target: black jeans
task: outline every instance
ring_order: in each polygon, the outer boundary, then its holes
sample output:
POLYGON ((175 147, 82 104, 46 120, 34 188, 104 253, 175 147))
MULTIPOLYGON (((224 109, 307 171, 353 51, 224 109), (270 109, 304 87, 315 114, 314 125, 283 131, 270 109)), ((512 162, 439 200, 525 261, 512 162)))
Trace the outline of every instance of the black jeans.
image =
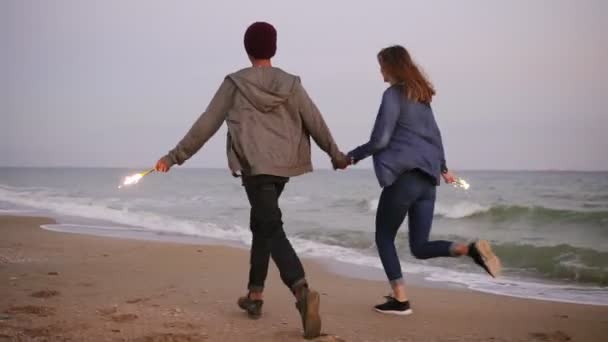
POLYGON ((251 248, 249 282, 248 287, 250 291, 262 291, 268 273, 269 261, 271 256, 279 270, 282 281, 293 291, 300 286, 306 285, 304 269, 300 261, 288 239, 283 229, 282 214, 278 204, 280 196, 289 178, 265 175, 243 177, 243 183, 251 206, 250 227, 252 234, 252 244, 251 248))

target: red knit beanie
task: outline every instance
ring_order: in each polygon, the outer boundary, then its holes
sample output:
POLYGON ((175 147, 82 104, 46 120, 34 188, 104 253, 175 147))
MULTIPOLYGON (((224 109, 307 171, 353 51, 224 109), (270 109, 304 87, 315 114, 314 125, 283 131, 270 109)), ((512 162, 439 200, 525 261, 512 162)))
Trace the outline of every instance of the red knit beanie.
POLYGON ((247 54, 256 59, 270 59, 275 55, 276 51, 277 32, 271 24, 264 22, 256 22, 249 26, 244 35, 244 43, 247 54))

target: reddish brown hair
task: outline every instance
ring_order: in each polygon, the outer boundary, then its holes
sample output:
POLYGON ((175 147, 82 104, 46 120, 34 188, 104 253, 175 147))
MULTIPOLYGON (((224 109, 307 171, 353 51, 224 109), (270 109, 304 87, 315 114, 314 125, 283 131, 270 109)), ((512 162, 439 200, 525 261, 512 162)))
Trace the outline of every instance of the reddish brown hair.
POLYGON ((395 45, 381 50, 378 54, 378 60, 382 68, 386 73, 397 81, 403 83, 405 87, 405 94, 409 100, 423 103, 430 104, 435 93, 433 85, 419 69, 412 59, 407 50, 403 46, 395 45))

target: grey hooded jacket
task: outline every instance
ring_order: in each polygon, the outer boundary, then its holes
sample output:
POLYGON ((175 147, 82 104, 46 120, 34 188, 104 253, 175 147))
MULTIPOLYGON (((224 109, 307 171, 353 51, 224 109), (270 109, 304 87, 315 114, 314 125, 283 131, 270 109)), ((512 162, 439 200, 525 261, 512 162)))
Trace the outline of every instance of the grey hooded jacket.
POLYGON ((310 137, 334 160, 340 158, 341 154, 330 132, 319 111, 302 86, 299 77, 290 74, 278 68, 270 67, 252 67, 241 70, 226 77, 205 111, 196 121, 182 140, 164 158, 169 165, 182 164, 193 155, 214 135, 225 121, 228 127, 227 145, 228 163, 233 174, 241 173, 248 176, 265 174, 286 177, 296 176, 312 171, 310 137))

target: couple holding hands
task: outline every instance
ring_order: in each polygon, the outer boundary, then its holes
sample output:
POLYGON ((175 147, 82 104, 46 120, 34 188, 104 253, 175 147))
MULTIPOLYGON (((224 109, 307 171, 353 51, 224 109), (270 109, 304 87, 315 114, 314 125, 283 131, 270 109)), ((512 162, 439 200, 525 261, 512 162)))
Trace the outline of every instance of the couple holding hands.
POLYGON ((301 316, 305 338, 315 338, 321 333, 320 297, 318 292, 309 287, 303 267, 284 231, 279 199, 289 179, 312 171, 310 138, 330 156, 334 169, 343 169, 373 155, 375 173, 382 190, 376 214, 375 239, 381 261, 393 292, 385 302, 373 308, 380 313, 403 315, 412 314, 406 291, 399 260, 394 242, 397 233, 407 215, 408 219, 410 251, 415 257, 421 259, 468 256, 494 278, 500 273, 500 263, 486 240, 479 240, 468 244, 441 240, 429 241, 437 189, 442 177, 449 184, 457 179, 447 168, 440 131, 430 104, 436 91, 402 46, 392 46, 381 50, 377 56, 382 77, 390 85, 384 92, 370 140, 345 155, 338 148, 320 112, 302 85, 299 78, 273 66, 271 60, 276 51, 277 32, 270 23, 257 22, 248 27, 244 36, 244 46, 252 66, 226 76, 207 108, 176 147, 156 163, 156 171, 167 172, 175 163, 180 165, 196 153, 225 122, 228 127, 227 145, 228 163, 233 175, 240 176, 251 207, 250 222, 252 238, 247 296, 239 298, 238 304, 252 318, 260 318, 262 311, 264 286, 271 256, 277 266, 282 280, 295 296, 297 308, 301 316))

